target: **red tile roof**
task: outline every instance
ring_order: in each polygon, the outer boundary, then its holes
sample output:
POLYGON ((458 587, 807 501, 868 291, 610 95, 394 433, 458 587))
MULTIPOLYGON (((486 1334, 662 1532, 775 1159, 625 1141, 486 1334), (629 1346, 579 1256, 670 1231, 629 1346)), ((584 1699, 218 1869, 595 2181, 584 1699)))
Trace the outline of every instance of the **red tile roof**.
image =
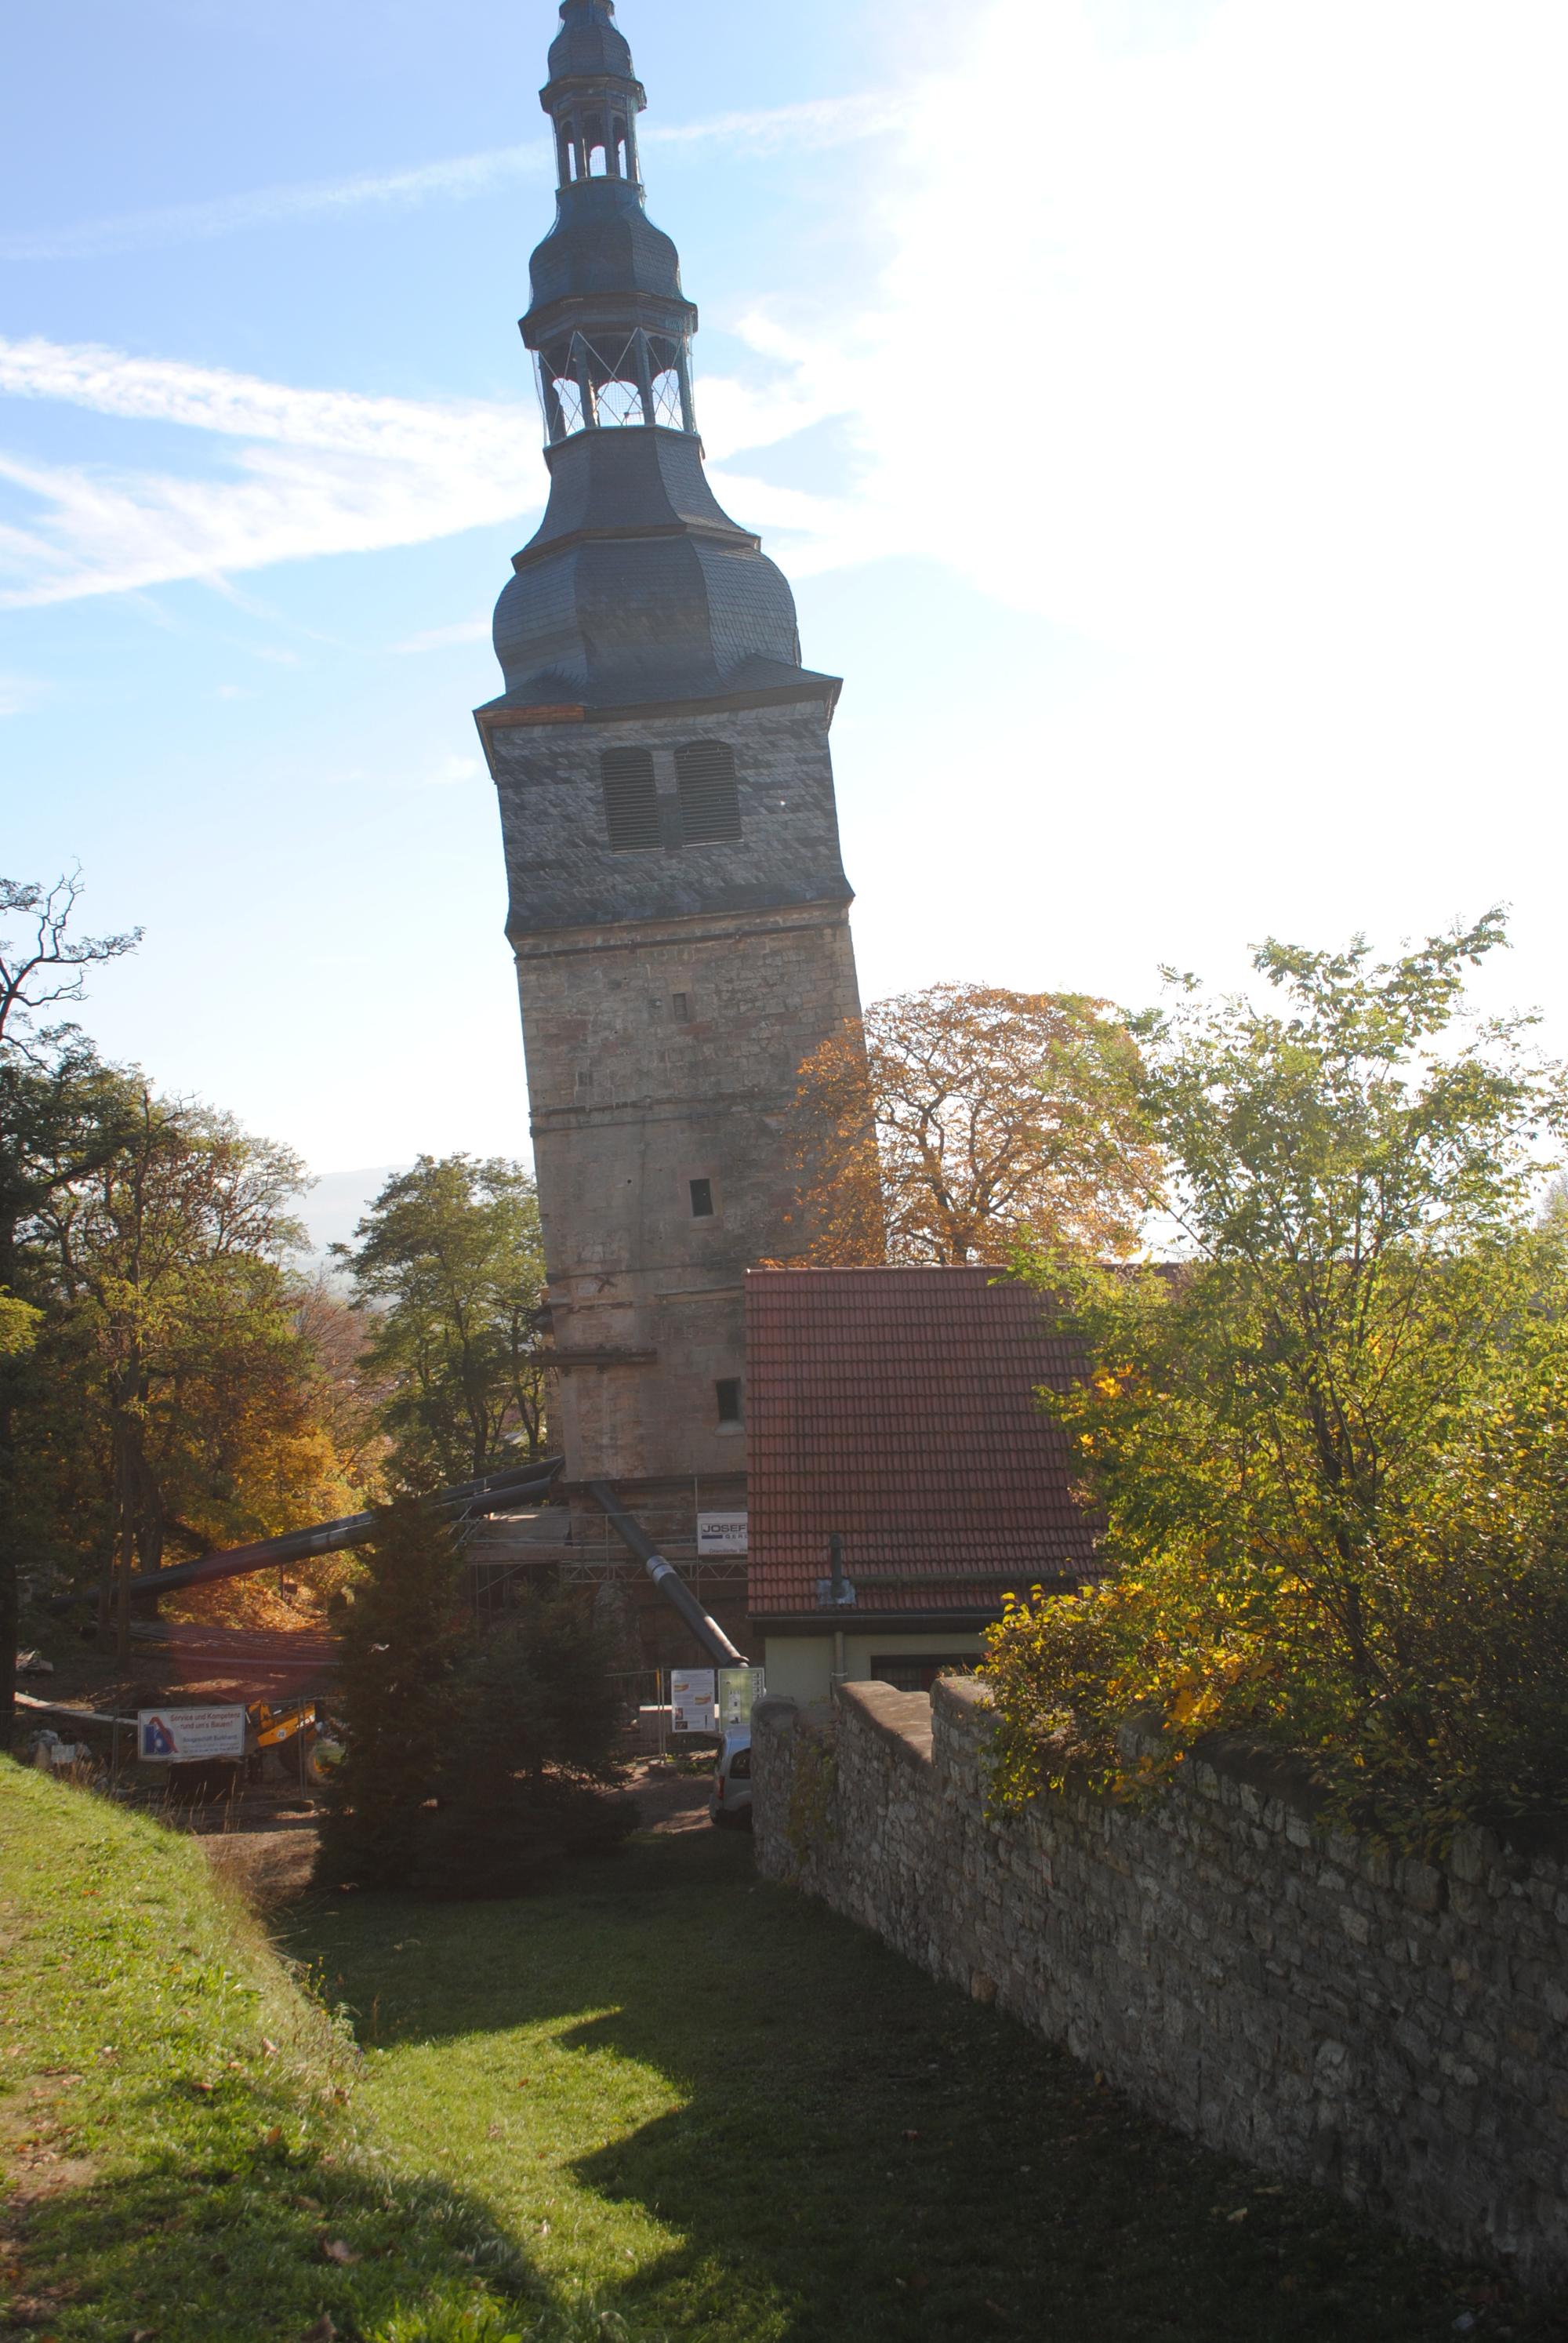
POLYGON ((829 1576, 829 1535, 843 1534, 845 1573, 858 1594, 853 1615, 995 1610, 1007 1585, 1027 1587, 1033 1578, 1094 1575, 1094 1521, 1070 1497, 1067 1441, 1033 1396, 1040 1386, 1062 1388, 1083 1369, 1080 1350, 1052 1324, 1042 1297, 988 1267, 751 1271, 747 1276, 749 1610, 754 1617, 833 1614, 819 1602, 818 1583, 829 1576))

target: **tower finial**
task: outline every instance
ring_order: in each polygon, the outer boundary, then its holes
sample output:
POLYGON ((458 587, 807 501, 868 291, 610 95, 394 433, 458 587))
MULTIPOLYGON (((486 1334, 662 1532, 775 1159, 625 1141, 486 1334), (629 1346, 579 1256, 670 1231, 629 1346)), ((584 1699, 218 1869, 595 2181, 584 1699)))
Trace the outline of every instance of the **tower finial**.
POLYGON ((614 0, 560 0, 562 28, 548 51, 548 82, 541 93, 541 105, 556 124, 559 182, 563 187, 585 177, 602 175, 638 183, 634 116, 646 106, 646 95, 636 76, 628 44, 616 26, 614 0))
POLYGON ((676 247, 646 217, 637 148, 636 117, 647 104, 628 43, 615 25, 613 0, 560 0, 561 29, 549 51, 549 78, 539 97, 554 126, 558 166, 557 221, 531 258, 532 303, 521 323, 525 342, 536 357, 548 440, 553 446, 580 432, 633 425, 696 434, 689 348, 698 313, 682 294, 676 247))

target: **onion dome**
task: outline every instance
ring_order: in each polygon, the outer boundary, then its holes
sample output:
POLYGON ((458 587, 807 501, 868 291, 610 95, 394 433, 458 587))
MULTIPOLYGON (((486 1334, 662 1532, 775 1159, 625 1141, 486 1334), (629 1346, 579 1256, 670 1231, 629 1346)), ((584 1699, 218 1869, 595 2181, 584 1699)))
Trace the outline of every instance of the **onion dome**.
POLYGON ((563 25, 548 54, 550 83, 578 76, 610 76, 635 82, 630 48, 616 25, 614 0, 564 0, 559 11, 563 25))
POLYGON ((698 313, 682 291, 676 246, 647 218, 637 150, 636 116, 647 102, 610 0, 565 0, 542 102, 555 126, 558 169, 556 222, 531 258, 531 304, 520 329, 536 362, 551 478, 549 502, 538 535, 518 555, 495 615, 495 645, 507 683, 502 705, 622 708, 745 694, 833 696, 836 682, 801 669, 793 596, 756 538, 725 514, 707 480, 694 409, 689 352, 698 313))

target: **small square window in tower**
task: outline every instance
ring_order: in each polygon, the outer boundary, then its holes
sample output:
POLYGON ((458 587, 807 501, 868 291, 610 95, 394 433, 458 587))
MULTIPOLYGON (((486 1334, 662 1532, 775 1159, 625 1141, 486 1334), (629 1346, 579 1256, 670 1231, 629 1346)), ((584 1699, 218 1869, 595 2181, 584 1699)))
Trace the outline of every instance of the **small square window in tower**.
POLYGON ((742 834, 734 751, 727 741, 707 740, 682 745, 675 750, 682 837, 686 844, 740 840, 742 834))
POLYGON ((646 749, 628 748, 606 750, 601 757, 601 779, 609 848, 618 851, 658 850, 661 844, 660 822, 652 755, 646 749))
POLYGON ((689 1182, 692 1217, 713 1217, 715 1211, 711 1181, 707 1178, 696 1178, 689 1182))
POLYGON ((739 1424, 742 1420, 741 1382, 738 1379, 720 1379, 715 1384, 718 1415, 719 1424, 739 1424))

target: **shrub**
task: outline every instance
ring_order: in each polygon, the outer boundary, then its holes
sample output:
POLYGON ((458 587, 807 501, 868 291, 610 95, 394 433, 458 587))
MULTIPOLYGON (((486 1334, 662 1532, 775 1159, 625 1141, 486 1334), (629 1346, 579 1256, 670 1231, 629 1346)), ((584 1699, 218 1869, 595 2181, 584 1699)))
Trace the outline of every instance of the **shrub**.
POLYGON ((608 1793, 621 1776, 614 1751, 621 1718, 609 1668, 613 1640, 595 1626, 590 1602, 570 1592, 530 1594, 508 1624, 477 1639, 461 1599, 460 1558, 450 1533, 406 1499, 387 1509, 367 1554, 367 1573, 346 1622, 340 1705, 346 1754, 330 1782, 320 1869, 326 1878, 444 1896, 513 1895, 538 1883, 568 1855, 610 1849, 635 1825, 635 1809, 608 1793))
POLYGON ((406 1885, 424 1812, 432 1796, 458 1703, 458 1667, 472 1645, 472 1624, 461 1598, 460 1557, 449 1528, 424 1514, 415 1501, 405 1496, 381 1513, 374 1539, 365 1551, 366 1571, 343 1622, 338 1710, 345 1752, 329 1782, 321 1854, 322 1875, 367 1885, 406 1885))
POLYGON ((616 1749, 620 1729, 620 1705, 610 1674, 615 1638, 595 1624, 590 1600, 579 1592, 565 1591, 528 1594, 516 1615, 468 1656, 460 1673, 457 1707, 436 1785, 437 1803, 420 1840, 411 1883, 428 1894, 513 1895, 539 1883, 568 1855, 609 1851, 636 1825, 630 1802, 606 1795, 622 1777, 616 1749))
POLYGON ((1340 956, 1265 946, 1256 965, 1286 999, 1282 1015, 1186 993, 1173 1016, 1145 1022, 1139 1103, 1165 1147, 1189 1259, 1165 1271, 1122 1275, 1039 1260, 1030 1272, 1070 1308, 1095 1365, 1083 1386, 1053 1403, 1079 1447, 1083 1493, 1104 1510, 1110 1582, 1073 1600, 1014 1602, 990 1639, 986 1665, 1000 1718, 999 1788, 1014 1798, 1078 1765, 1104 1786, 1129 1785, 1117 1734, 1129 1708, 1153 1704, 1164 1748, 1141 1770, 1158 1778, 1209 1732, 1233 1729, 1313 1752, 1342 1815, 1409 1840, 1438 1841, 1460 1820, 1568 1812, 1568 1266, 1561 1227, 1528 1224, 1534 1141, 1563 1124, 1561 1075, 1529 1061, 1518 1021, 1461 1028, 1463 970, 1502 940, 1496 918, 1378 968, 1360 942, 1340 956))

